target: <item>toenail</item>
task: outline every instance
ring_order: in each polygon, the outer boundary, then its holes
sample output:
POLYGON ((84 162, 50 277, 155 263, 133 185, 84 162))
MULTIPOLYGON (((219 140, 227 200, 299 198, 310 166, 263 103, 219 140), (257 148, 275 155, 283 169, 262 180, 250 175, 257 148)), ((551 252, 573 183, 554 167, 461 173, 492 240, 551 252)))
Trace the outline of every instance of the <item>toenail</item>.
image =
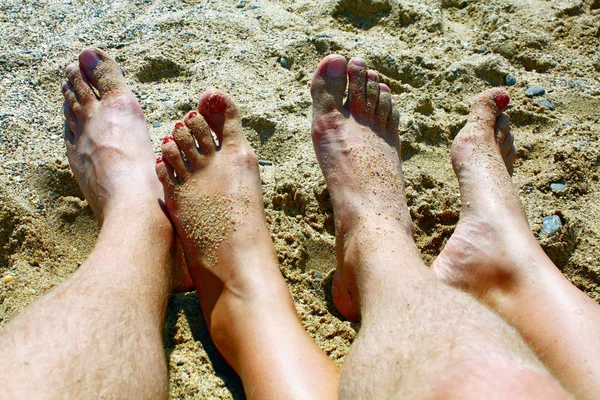
POLYGON ((328 63, 327 68, 327 75, 333 78, 338 78, 345 74, 346 70, 346 65, 345 60, 341 59, 335 59, 328 63))
POLYGON ((366 61, 361 58, 353 58, 352 60, 353 64, 357 66, 362 67, 366 66, 366 61))
POLYGON ((156 164, 159 164, 163 162, 163 158, 162 155, 157 155, 156 158, 156 164))
POLYGON ((174 140, 174 137, 170 135, 168 135, 164 137, 162 143, 165 144, 169 142, 174 140))
POLYGON ((380 80, 379 79, 378 74, 374 71, 368 71, 367 75, 369 80, 376 81, 380 80))
POLYGON ((187 116, 187 119, 190 120, 196 116, 197 114, 198 113, 194 111, 190 111, 187 116))
POLYGON ((68 76, 69 75, 74 72, 76 67, 75 66, 71 64, 72 65, 67 66, 66 70, 65 68, 65 72, 68 76))
POLYGON ((83 67, 90 70, 96 67, 96 66, 100 60, 100 59, 96 52, 94 51, 85 51, 81 53, 80 58, 80 62, 83 67))
POLYGON ((180 129, 184 127, 184 123, 182 122, 177 122, 175 125, 175 129, 180 129))
POLYGON ((207 106, 208 110, 212 113, 220 113, 224 111, 226 107, 226 102, 224 98, 219 94, 213 93, 215 94, 211 94, 207 100, 207 106))
POLYGON ((510 101, 510 97, 505 93, 500 93, 494 97, 494 101, 499 111, 504 111, 509 103, 510 101))

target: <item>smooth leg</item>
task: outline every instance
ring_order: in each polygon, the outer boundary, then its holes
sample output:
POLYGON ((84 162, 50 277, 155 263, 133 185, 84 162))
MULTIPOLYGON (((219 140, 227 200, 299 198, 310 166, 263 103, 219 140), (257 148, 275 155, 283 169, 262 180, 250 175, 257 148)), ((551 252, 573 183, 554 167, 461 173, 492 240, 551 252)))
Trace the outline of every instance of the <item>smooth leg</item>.
POLYGON ((202 310, 215 345, 227 361, 240 376, 248 399, 326 399, 335 397, 338 386, 339 372, 336 366, 316 345, 299 322, 291 296, 280 271, 274 247, 266 224, 257 157, 244 136, 237 108, 232 99, 221 91, 212 89, 202 94, 197 112, 192 112, 181 122, 176 123, 173 134, 163 139, 162 157, 157 160, 157 173, 164 187, 166 205, 182 244, 190 274, 197 290, 202 310), (213 131, 219 144, 213 139, 213 131))
POLYGON ((174 235, 170 224, 159 204, 163 192, 153 169, 154 157, 141 108, 125 84, 117 64, 99 49, 86 49, 80 54, 79 65, 70 65, 66 71, 69 81, 64 85, 67 153, 73 173, 102 226, 95 249, 72 277, 29 307, 6 326, 0 333, 0 398, 167 398, 167 368, 162 342, 162 326, 173 275, 170 253, 174 235), (92 85, 99 94, 98 99, 92 90, 92 85))
POLYGON ((469 122, 454 140, 452 152, 452 162, 459 181, 463 206, 458 226, 444 249, 431 268, 441 280, 482 300, 516 328, 559 380, 579 398, 597 399, 600 395, 600 306, 571 284, 560 272, 543 251, 530 229, 519 198, 510 178, 515 153, 507 117, 499 113, 492 99, 503 91, 495 89, 483 93, 476 98, 469 122))
POLYGON ((344 364, 340 382, 340 398, 389 398, 564 398, 568 395, 531 352, 516 331, 495 314, 469 296, 440 282, 423 263, 412 237, 412 227, 405 200, 397 133, 398 113, 393 108, 388 88, 378 83, 377 73, 367 70, 364 60, 352 59, 347 66, 344 57, 333 55, 325 58, 316 70, 312 83, 313 109, 313 143, 332 198, 337 236, 338 262, 333 291, 335 306, 349 319, 362 319, 361 330, 344 364), (348 85, 348 99, 343 105, 343 96, 348 85))

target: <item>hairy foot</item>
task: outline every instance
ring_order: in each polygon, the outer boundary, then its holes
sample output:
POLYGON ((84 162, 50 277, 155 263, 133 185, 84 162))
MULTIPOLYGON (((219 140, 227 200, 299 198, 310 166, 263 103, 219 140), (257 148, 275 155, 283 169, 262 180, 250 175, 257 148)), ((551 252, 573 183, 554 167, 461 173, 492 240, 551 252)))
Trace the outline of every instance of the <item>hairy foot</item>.
POLYGON ((523 270, 519 270, 514 266, 532 264, 528 258, 538 246, 531 232, 518 195, 512 184, 511 177, 515 152, 508 116, 502 113, 509 101, 507 93, 502 89, 497 88, 484 91, 475 99, 468 122, 455 138, 452 148, 452 163, 460 185, 462 206, 459 223, 444 249, 431 266, 437 276, 450 285, 458 287, 487 302, 493 302, 497 289, 509 289, 523 270))
POLYGON ((111 210, 126 207, 130 207, 147 202, 157 202, 162 196, 162 188, 156 177, 153 166, 154 155, 147 129, 144 115, 138 102, 127 86, 116 62, 103 51, 96 48, 88 48, 79 55, 79 65, 73 64, 66 68, 68 82, 63 85, 65 124, 65 138, 69 163, 79 185, 100 223, 102 223, 111 210))
POLYGON ((338 265, 334 278, 333 299, 337 309, 349 320, 359 320, 361 301, 357 284, 357 274, 364 273, 356 263, 358 252, 368 250, 372 252, 385 244, 386 238, 403 235, 411 238, 407 249, 389 249, 398 252, 398 258, 407 251, 416 256, 417 251, 412 240, 412 225, 406 204, 400 158, 400 146, 398 132, 399 112, 394 109, 389 88, 380 82, 377 73, 368 69, 364 60, 355 58, 346 63, 346 59, 338 55, 331 55, 322 60, 314 75, 311 90, 313 101, 312 137, 316 154, 325 177, 332 200, 336 229, 338 265), (348 98, 344 104, 342 98, 348 85, 348 98))
POLYGON ((257 156, 244 137, 237 109, 229 95, 213 88, 201 96, 197 112, 190 112, 184 121, 176 124, 172 135, 163 139, 162 156, 156 161, 157 174, 164 187, 167 208, 182 244, 189 271, 198 293, 201 307, 215 345, 227 361, 240 375, 249 398, 316 398, 332 396, 337 389, 337 369, 306 333, 299 322, 289 291, 280 273, 277 258, 266 223, 257 156), (211 130, 218 140, 215 144, 211 130))

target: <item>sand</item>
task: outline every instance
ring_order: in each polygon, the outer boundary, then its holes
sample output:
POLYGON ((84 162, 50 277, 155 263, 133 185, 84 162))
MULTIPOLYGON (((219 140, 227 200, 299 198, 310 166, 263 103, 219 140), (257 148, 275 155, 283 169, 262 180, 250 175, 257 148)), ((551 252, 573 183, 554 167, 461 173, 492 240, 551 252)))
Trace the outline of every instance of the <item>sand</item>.
MULTIPOLYGON (((328 194, 310 143, 310 76, 321 58, 330 52, 364 57, 390 87, 402 115, 400 127, 409 206, 415 223, 417 242, 428 264, 437 256, 456 224, 460 205, 457 185, 450 163, 450 143, 466 119, 472 96, 487 88, 506 84, 508 74, 516 78, 516 85, 508 87, 512 100, 511 117, 517 152, 514 179, 532 227, 546 251, 569 279, 596 301, 600 301, 600 208, 599 184, 600 80, 600 1, 565 1, 387 0, 223 1, 45 2, 6 0, 0 6, 0 327, 8 322, 26 306, 71 275, 91 251, 98 231, 96 221, 70 173, 63 146, 60 86, 64 80, 62 71, 86 45, 97 45, 105 49, 121 64, 127 80, 144 108, 155 151, 178 117, 193 108, 201 92, 212 85, 230 92, 240 106, 245 133, 261 159, 273 162, 261 167, 267 218, 285 275, 302 321, 308 332, 336 363, 341 364, 357 328, 339 319, 327 297, 331 270, 335 268, 333 223, 328 194), (563 227, 555 235, 542 234, 543 217, 557 215, 563 227), (524 94, 529 85, 543 85, 546 94, 531 98, 524 94)), ((239 381, 212 347, 194 293, 175 294, 169 305, 165 339, 173 398, 243 398, 239 381)))

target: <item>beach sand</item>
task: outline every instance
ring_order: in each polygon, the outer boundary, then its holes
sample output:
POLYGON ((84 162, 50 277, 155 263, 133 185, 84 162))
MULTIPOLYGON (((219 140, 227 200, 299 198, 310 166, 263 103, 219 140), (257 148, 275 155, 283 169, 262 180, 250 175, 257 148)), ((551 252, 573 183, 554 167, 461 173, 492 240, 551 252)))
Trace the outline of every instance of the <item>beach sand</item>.
MULTIPOLYGON (((0 8, 0 328, 40 296, 69 277, 92 250, 99 228, 69 169, 62 137, 62 71, 87 45, 97 45, 117 59, 146 114, 153 146, 158 153, 161 138, 170 132, 176 120, 195 107, 198 96, 211 85, 229 92, 240 106, 245 133, 261 159, 272 162, 261 167, 265 204, 269 227, 302 323, 321 348, 340 366, 358 327, 339 319, 328 296, 335 260, 332 211, 327 190, 310 142, 311 101, 309 92, 310 78, 320 59, 330 53, 364 57, 390 87, 402 117, 400 125, 408 200, 416 231, 416 240, 428 264, 439 254, 458 220, 460 204, 458 186, 450 164, 450 143, 465 122, 473 95, 490 87, 506 85, 512 99, 510 113, 517 151, 514 178, 531 225, 546 251, 569 279, 596 301, 600 301, 600 144, 600 0, 573 1, 510 0, 503 2, 463 0, 212 1, 80 1, 48 2, 4 0, 0 8), (532 85, 543 86, 545 94, 528 98, 525 91, 532 85), (551 222, 560 222, 559 231, 549 234, 551 222)), ((165 347, 169 365, 172 398, 244 398, 241 384, 212 346, 194 293, 179 293, 171 298, 165 329, 165 347)))

